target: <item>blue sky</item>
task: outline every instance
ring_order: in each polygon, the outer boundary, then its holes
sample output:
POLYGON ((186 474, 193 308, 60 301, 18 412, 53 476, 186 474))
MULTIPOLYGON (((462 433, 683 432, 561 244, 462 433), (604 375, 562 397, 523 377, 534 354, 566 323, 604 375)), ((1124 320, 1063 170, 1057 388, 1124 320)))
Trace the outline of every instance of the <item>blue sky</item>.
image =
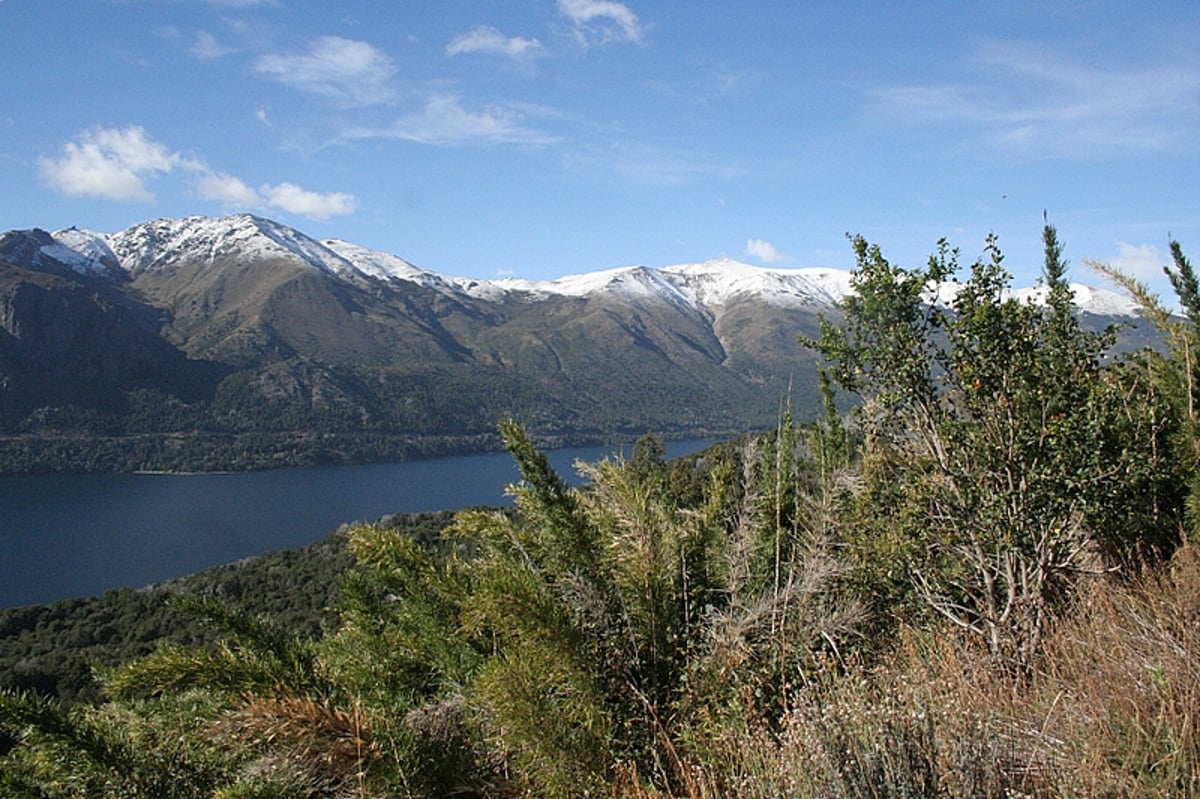
POLYGON ((0 229, 79 226, 109 233, 152 218, 254 211, 318 237, 340 237, 454 276, 543 278, 632 264, 660 266, 726 256, 761 265, 850 267, 847 232, 861 233, 902 266, 920 266, 944 235, 972 261, 994 231, 1020 284, 1036 277, 1043 209, 1058 228, 1077 279, 1097 283, 1082 259, 1104 260, 1155 279, 1173 236, 1200 262, 1200 4, 1189 2, 830 2, 762 1, 683 3, 661 0, 0 0, 0 229))

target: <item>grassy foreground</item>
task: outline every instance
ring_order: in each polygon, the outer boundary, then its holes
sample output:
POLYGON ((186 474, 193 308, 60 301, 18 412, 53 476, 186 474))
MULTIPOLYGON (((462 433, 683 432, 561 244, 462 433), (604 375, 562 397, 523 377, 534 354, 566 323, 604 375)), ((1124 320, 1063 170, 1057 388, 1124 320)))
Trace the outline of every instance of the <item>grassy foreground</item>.
MULTIPOLYGON (((949 628, 900 631, 895 650, 876 666, 819 669, 809 676, 795 706, 778 725, 717 730, 703 759, 686 762, 688 797, 954 797, 964 799, 1020 797, 1200 797, 1200 550, 1180 549, 1171 564, 1128 581, 1109 579, 1095 583, 1047 636, 1045 657, 1031 681, 1017 683, 998 672, 985 647, 949 628)), ((638 799, 667 796, 629 781, 619 786, 618 795, 638 799)))

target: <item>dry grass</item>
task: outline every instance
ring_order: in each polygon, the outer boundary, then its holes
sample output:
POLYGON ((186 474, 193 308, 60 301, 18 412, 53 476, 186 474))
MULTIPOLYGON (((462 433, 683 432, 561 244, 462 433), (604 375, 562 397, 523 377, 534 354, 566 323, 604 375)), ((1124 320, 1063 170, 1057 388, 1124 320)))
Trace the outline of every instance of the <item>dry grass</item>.
MULTIPOLYGON (((1050 632, 1041 665, 1033 679, 1019 682, 994 665, 983 647, 946 631, 905 631, 888 661, 869 670, 842 665, 805 675, 808 685, 783 723, 770 728, 733 717, 693 735, 694 781, 688 797, 886 798, 990 799, 1200 797, 1200 547, 1184 547, 1166 570, 1148 573, 1130 584, 1098 582, 1050 632)), ((662 798, 626 770, 614 787, 614 796, 636 799, 662 798)))
POLYGON ((1166 797, 1200 796, 1200 594, 1200 550, 1189 546, 1177 554, 1168 571, 1148 574, 1131 587, 1107 587, 1090 595, 1074 617, 1064 622, 1048 644, 1046 669, 1037 697, 1045 707, 1050 696, 1058 702, 1047 710, 1046 727, 1064 742, 1065 755, 1061 791, 1063 796, 1166 797))
POLYGON ((349 711, 306 697, 284 695, 275 697, 249 696, 241 706, 225 714, 211 732, 218 739, 250 746, 261 753, 261 758, 250 767, 252 773, 291 774, 301 784, 310 786, 313 792, 344 789, 356 784, 361 790, 369 764, 378 756, 378 748, 365 725, 362 713, 357 708, 349 711))

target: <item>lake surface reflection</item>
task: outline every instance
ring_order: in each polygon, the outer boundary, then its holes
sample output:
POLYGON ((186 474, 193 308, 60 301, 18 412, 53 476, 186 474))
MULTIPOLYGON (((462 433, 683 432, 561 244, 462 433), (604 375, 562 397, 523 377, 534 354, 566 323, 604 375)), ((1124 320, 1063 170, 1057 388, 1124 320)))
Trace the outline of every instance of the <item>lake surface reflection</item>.
MULTIPOLYGON (((246 473, 193 475, 105 474, 0 477, 0 607, 49 602, 70 597, 95 595, 120 587, 138 587, 267 551, 299 547, 323 538, 344 522, 372 521, 388 513, 433 511, 509 504, 503 489, 519 477, 510 455, 503 452, 397 463, 290 469, 246 473)), ((620 449, 612 446, 557 450, 546 453, 559 474, 577 481, 572 465, 576 459, 595 461, 620 449)), ((697 451, 712 442, 701 440, 667 443, 669 458, 697 451)))

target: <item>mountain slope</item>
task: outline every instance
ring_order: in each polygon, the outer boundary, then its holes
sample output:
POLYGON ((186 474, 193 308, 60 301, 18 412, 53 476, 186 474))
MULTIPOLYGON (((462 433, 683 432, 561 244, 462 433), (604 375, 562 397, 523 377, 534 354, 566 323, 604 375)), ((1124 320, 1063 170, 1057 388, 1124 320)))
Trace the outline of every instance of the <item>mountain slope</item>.
POLYGON ((58 407, 77 406, 119 414, 127 408, 128 393, 156 387, 184 402, 195 402, 211 396, 220 378, 230 370, 217 363, 194 362, 160 336, 162 313, 109 283, 26 269, 0 261, 0 418, 17 419, 58 407))
MULTIPOLYGON (((298 462, 362 460, 489 443, 498 418, 514 415, 551 440, 585 441, 636 435, 648 429, 677 435, 726 434, 771 425, 788 393, 801 416, 816 407, 810 355, 797 344, 849 289, 849 273, 828 269, 762 269, 726 259, 655 269, 633 266, 545 281, 511 279, 480 281, 442 275, 341 240, 319 241, 270 220, 245 214, 217 219, 202 217, 147 222, 117 233, 14 231, 0 236, 0 260, 6 263, 0 294, 0 433, 0 468, 237 468, 298 462), (103 458, 29 455, 40 449, 59 453, 67 440, 84 449, 102 444, 113 453, 103 458), (204 452, 203 463, 188 463, 189 452, 204 452)), ((1080 288, 1076 296, 1105 315, 1130 311, 1114 294, 1080 288)))

